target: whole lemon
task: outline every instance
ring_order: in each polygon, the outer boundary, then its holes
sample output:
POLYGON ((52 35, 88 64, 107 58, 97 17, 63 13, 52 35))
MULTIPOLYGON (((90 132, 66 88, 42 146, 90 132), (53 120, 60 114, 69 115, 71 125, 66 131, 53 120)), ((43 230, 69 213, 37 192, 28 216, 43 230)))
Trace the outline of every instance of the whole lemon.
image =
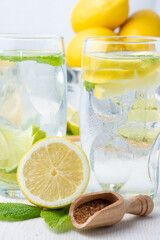
POLYGON ((143 9, 145 10, 140 10, 136 12, 128 18, 128 20, 121 26, 119 34, 122 36, 151 36, 160 37, 160 18, 156 13, 151 10, 147 9, 143 9))
POLYGON ((113 31, 106 28, 100 27, 94 27, 96 28, 92 28, 84 30, 78 33, 73 37, 69 43, 68 48, 67 46, 66 57, 67 65, 71 67, 81 67, 81 60, 83 48, 83 43, 85 38, 91 37, 104 36, 114 36, 115 34, 113 31))
POLYGON ((81 31, 88 28, 100 26, 98 27, 105 27, 110 29, 114 29, 118 27, 125 22, 128 16, 129 9, 128 4, 128 0, 79 0, 79 1, 75 6, 72 12, 71 19, 71 23, 74 31, 77 32, 81 31))

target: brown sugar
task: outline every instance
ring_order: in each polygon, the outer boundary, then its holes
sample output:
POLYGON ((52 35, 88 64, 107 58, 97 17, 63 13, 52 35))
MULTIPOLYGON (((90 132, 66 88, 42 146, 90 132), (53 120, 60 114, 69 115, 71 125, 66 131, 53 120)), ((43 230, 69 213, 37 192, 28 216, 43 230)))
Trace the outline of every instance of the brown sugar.
POLYGON ((93 200, 92 200, 88 202, 82 204, 75 209, 74 213, 74 217, 75 221, 79 224, 82 224, 86 222, 88 218, 97 212, 109 205, 109 202, 107 200, 103 199, 95 199, 93 200))

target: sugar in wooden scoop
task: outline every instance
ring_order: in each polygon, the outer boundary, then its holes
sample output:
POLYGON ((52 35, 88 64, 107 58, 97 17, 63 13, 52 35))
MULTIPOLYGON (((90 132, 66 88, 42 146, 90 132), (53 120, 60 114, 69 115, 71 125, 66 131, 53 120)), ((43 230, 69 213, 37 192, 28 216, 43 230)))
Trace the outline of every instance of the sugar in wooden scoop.
POLYGON ((74 217, 75 221, 79 224, 82 224, 86 222, 89 217, 93 215, 97 212, 104 208, 110 204, 107 200, 103 199, 95 199, 93 200, 92 200, 82 204, 75 209, 74 213, 74 217))

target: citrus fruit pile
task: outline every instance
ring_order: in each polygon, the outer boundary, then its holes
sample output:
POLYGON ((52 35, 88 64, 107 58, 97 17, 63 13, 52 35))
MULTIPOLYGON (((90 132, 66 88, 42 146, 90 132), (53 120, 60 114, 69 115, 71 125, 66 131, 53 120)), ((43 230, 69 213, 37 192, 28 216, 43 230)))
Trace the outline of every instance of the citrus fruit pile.
POLYGON ((83 43, 85 38, 91 37, 106 36, 117 36, 117 28, 120 27, 118 35, 123 36, 149 36, 160 37, 160 17, 156 13, 151 10, 147 9, 143 9, 138 11, 134 13, 128 18, 129 10, 129 1, 127 0, 90 0, 79 0, 73 9, 71 16, 71 21, 72 27, 76 34, 71 40, 68 45, 66 54, 66 58, 68 66, 73 67, 81 67, 81 60, 83 48, 83 43))

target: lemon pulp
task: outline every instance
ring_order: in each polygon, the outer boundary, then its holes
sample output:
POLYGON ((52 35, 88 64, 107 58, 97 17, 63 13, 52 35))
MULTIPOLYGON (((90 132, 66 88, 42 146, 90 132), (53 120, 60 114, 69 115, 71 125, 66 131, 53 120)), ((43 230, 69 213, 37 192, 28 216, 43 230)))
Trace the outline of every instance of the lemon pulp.
POLYGON ((22 159, 19 165, 18 170, 18 180, 20 188, 28 200, 38 205, 53 208, 64 206, 71 202, 84 191, 88 183, 90 173, 88 160, 86 156, 80 148, 75 144, 68 140, 64 138, 56 137, 51 138, 47 138, 40 141, 31 147, 26 153, 22 159))

